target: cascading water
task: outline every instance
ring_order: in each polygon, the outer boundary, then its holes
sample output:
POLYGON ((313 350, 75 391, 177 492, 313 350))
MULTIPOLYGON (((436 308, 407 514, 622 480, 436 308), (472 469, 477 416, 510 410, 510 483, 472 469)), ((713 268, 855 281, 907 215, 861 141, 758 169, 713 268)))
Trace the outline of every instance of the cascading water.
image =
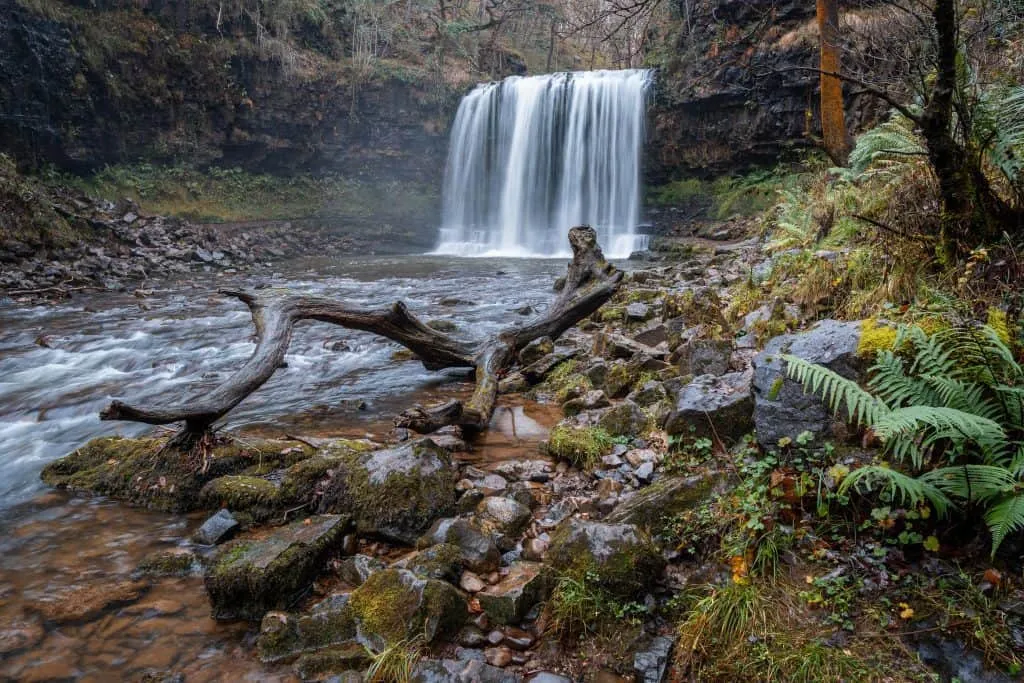
POLYGON ((556 256, 567 252, 566 235, 570 226, 588 224, 597 229, 602 247, 611 258, 622 258, 645 246, 646 237, 635 234, 641 209, 641 167, 645 133, 646 98, 651 72, 644 70, 623 70, 563 73, 529 77, 512 77, 498 83, 480 85, 463 99, 454 122, 443 192, 443 215, 438 253, 465 256, 556 256))

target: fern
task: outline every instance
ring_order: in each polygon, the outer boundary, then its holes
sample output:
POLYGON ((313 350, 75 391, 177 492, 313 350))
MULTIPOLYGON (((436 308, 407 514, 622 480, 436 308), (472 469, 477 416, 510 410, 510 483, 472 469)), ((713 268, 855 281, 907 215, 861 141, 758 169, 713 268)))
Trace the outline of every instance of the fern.
POLYGON ((984 507, 983 517, 992 535, 993 555, 1008 533, 1024 527, 1024 387, 1017 386, 1024 374, 1011 349, 991 327, 955 326, 930 335, 915 327, 903 327, 898 333, 894 351, 879 352, 866 389, 828 369, 792 356, 784 356, 789 376, 820 397, 837 413, 844 408, 850 421, 872 429, 896 463, 908 469, 909 473, 878 466, 859 468, 845 479, 840 491, 880 489, 895 499, 915 505, 927 501, 942 515, 957 502, 984 507))
POLYGON ((900 115, 894 115, 890 120, 864 133, 858 138, 849 158, 851 170, 854 176, 864 175, 872 166, 884 168, 894 165, 901 165, 916 157, 925 156, 927 152, 919 137, 914 131, 912 122, 900 115))

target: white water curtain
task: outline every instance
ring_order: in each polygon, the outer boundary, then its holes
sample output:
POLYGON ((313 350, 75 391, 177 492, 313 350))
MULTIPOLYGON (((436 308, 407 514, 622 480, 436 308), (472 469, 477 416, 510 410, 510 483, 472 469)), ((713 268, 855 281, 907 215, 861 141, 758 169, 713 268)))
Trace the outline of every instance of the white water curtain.
POLYGON ((478 86, 462 100, 453 126, 444 185, 441 236, 437 253, 465 256, 554 256, 566 253, 566 233, 573 225, 588 224, 597 230, 602 247, 611 258, 623 258, 643 243, 636 233, 641 207, 641 167, 645 134, 646 98, 651 73, 645 69, 564 73, 529 77, 512 77, 501 82, 478 86))

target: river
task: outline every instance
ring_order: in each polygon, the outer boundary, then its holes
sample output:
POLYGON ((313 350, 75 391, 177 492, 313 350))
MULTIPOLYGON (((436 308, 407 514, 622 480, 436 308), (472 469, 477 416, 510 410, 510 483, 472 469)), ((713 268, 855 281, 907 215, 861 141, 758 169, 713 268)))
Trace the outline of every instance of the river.
MULTIPOLYGON (((453 259, 449 257, 409 256, 293 261, 265 276, 201 275, 189 281, 163 283, 144 293, 94 293, 54 306, 24 307, 0 300, 0 680, 130 680, 150 669, 184 671, 188 680, 285 680, 289 674, 268 672, 251 656, 253 632, 247 625, 218 625, 210 619, 199 576, 156 582, 139 602, 83 622, 55 628, 39 616, 39 605, 58 596, 128 578, 140 559, 153 550, 183 545, 202 517, 153 514, 107 501, 48 492, 38 478, 42 466, 101 435, 143 433, 151 427, 98 420, 98 411, 114 397, 141 402, 202 393, 240 365, 254 349, 249 311, 241 302, 215 295, 218 287, 280 287, 369 307, 384 306, 400 298, 425 319, 445 318, 459 325, 458 335, 480 338, 518 319, 521 307, 543 308, 552 296, 552 282, 565 271, 563 260, 453 259)), ((283 369, 227 417, 227 427, 269 434, 384 435, 392 415, 417 401, 430 402, 469 388, 465 371, 427 372, 418 362, 392 358, 399 346, 373 336, 315 322, 298 327, 283 369)))

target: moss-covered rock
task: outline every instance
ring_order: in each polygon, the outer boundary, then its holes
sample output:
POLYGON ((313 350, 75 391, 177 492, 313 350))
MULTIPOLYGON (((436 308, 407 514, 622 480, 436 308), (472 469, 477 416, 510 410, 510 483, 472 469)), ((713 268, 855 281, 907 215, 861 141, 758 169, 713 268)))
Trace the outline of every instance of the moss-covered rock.
POLYGON ((199 565, 195 553, 183 548, 157 551, 146 556, 137 566, 136 573, 141 576, 159 577, 186 576, 196 571, 199 565))
POLYGON ((646 534, 634 524, 611 524, 572 518, 559 526, 552 537, 546 560, 559 573, 579 580, 588 575, 595 576, 602 587, 618 598, 633 599, 648 591, 664 567, 664 562, 657 548, 646 534))
POLYGON ((528 343, 519 353, 520 363, 525 366, 536 362, 548 355, 554 353, 554 343, 549 337, 545 336, 528 343))
POLYGON ((212 616, 219 620, 257 620, 268 610, 286 608, 307 590, 331 554, 340 548, 343 537, 350 527, 349 517, 341 515, 324 515, 281 527, 260 538, 237 539, 224 545, 207 568, 204 581, 212 606, 212 616))
POLYGON ((320 512, 343 512, 352 514, 360 533, 377 535, 390 540, 411 544, 437 519, 451 514, 455 508, 456 469, 452 467, 449 454, 427 438, 393 448, 362 453, 349 453, 338 456, 329 478, 325 483, 320 505, 320 512))
POLYGON ((349 673, 349 680, 363 681, 363 677, 357 671, 366 667, 370 662, 369 652, 358 642, 352 642, 304 654, 297 659, 293 667, 295 673, 302 681, 336 680, 333 675, 349 673))
POLYGON ((352 643, 356 635, 356 625, 348 603, 348 596, 341 595, 336 599, 330 598, 314 608, 309 614, 296 614, 274 611, 266 613, 261 621, 260 632, 257 642, 257 649, 260 660, 266 663, 289 661, 304 653, 311 652, 327 647, 352 643))
POLYGON ((443 581, 417 578, 410 570, 390 569, 373 575, 352 594, 350 603, 360 640, 375 650, 381 651, 388 645, 420 635, 428 642, 456 634, 466 620, 468 612, 465 598, 457 589, 443 581))
POLYGON ((620 524, 632 524, 645 529, 656 529, 665 524, 672 516, 696 507, 706 500, 711 494, 715 482, 712 477, 699 475, 691 477, 666 477, 643 489, 616 507, 604 520, 609 523, 620 524))
POLYGON ((490 534, 500 550, 505 551, 513 549, 533 517, 529 507, 509 498, 497 496, 490 496, 483 499, 476 508, 476 517, 478 525, 484 533, 490 534))
POLYGON ((207 483, 223 476, 236 474, 258 463, 285 465, 309 457, 313 448, 295 446, 289 442, 247 439, 244 444, 228 438, 215 446, 204 467, 199 467, 186 456, 172 450, 163 450, 167 440, 160 438, 138 438, 105 437, 93 440, 81 448, 45 467, 41 476, 46 483, 61 488, 104 495, 127 502, 166 512, 187 512, 201 507, 200 492, 207 483))
POLYGON ((279 487, 265 478, 241 475, 229 475, 208 482, 200 491, 200 506, 206 508, 223 507, 233 511, 250 511, 256 519, 268 519, 279 502, 279 487))
POLYGON ((639 406, 632 402, 627 400, 605 411, 600 417, 599 426, 612 436, 625 436, 630 437, 639 435, 647 429, 649 420, 639 406))
POLYGON ((420 578, 443 580, 452 583, 457 582, 462 572, 462 554, 459 547, 451 544, 439 544, 418 552, 407 564, 406 568, 420 578))
POLYGON ((608 397, 615 398, 621 398, 628 394, 640 373, 639 369, 624 361, 619 360, 611 362, 607 365, 604 376, 603 388, 608 397))
POLYGON ((418 548, 426 548, 439 543, 458 547, 463 567, 479 574, 487 574, 497 569, 500 562, 500 553, 493 539, 470 520, 447 518, 436 521, 428 532, 417 541, 418 548))

